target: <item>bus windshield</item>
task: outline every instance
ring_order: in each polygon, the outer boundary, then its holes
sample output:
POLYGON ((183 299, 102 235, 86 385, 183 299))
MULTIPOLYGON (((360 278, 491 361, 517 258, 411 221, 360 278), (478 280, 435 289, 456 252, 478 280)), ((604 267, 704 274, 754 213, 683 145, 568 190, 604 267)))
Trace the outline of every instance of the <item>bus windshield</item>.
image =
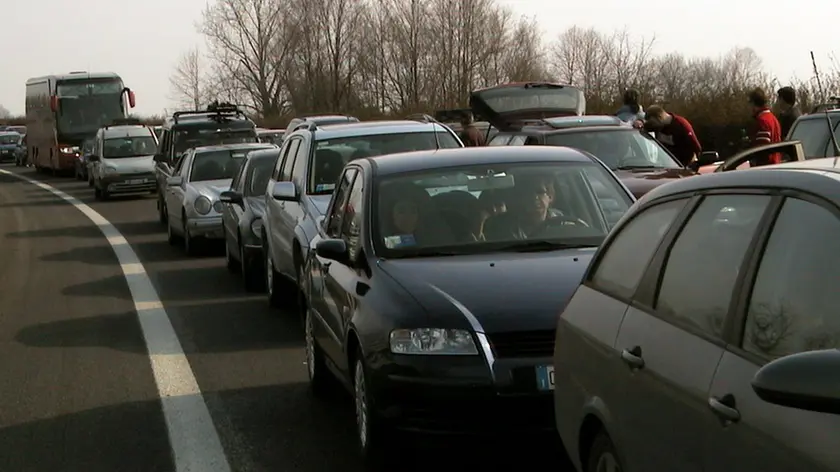
POLYGON ((125 113, 122 101, 123 84, 121 80, 80 80, 76 79, 57 83, 57 94, 59 98, 59 108, 57 112, 57 126, 60 133, 69 134, 92 133, 103 126, 111 124, 115 119, 125 118, 125 113))

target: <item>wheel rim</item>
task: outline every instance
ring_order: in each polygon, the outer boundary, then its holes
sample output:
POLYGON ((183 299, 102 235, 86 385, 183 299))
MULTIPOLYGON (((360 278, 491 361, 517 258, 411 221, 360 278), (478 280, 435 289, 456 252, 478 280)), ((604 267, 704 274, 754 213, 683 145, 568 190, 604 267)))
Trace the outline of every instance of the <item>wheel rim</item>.
POLYGON ((612 452, 604 452, 599 458, 596 467, 596 472, 621 472, 621 469, 619 465, 617 460, 612 452))
POLYGON ((365 379, 363 367, 361 361, 357 361, 354 376, 354 389, 356 417, 359 440, 362 447, 366 447, 368 439, 368 408, 367 404, 365 379))
POLYGON ((267 292, 270 297, 273 293, 273 263, 267 248, 266 249, 266 262, 265 264, 266 268, 266 272, 267 292))
POLYGON ((313 324, 311 315, 307 312, 305 320, 305 346, 308 371, 310 380, 315 379, 315 343, 313 331, 313 324))

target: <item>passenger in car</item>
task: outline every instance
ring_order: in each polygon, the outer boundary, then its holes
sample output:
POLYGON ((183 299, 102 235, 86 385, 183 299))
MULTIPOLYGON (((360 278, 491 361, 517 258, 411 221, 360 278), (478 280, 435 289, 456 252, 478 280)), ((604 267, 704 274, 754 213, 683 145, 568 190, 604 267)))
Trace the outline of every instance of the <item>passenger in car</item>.
POLYGON ((539 175, 520 175, 516 177, 515 186, 509 211, 488 218, 484 227, 485 237, 490 240, 526 239, 543 231, 546 227, 547 220, 563 216, 562 212, 551 207, 557 193, 550 177, 539 175))
POLYGON ((412 184, 405 185, 392 185, 384 188, 381 196, 380 219, 385 240, 386 247, 390 248, 427 247, 455 243, 454 238, 444 222, 431 203, 431 198, 426 191, 412 184))

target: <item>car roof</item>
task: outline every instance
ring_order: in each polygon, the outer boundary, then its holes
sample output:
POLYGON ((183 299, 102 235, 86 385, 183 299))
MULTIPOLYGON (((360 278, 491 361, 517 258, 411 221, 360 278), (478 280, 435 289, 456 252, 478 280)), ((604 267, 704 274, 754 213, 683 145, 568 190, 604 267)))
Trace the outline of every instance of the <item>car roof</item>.
POLYGON ((19 135, 21 134, 16 131, 10 130, 2 130, 4 131, 0 131, 0 135, 19 135))
POLYGON ((596 131, 625 131, 634 129, 631 125, 614 116, 606 115, 586 115, 582 116, 571 116, 555 117, 532 121, 526 121, 521 130, 513 131, 513 134, 527 132, 527 133, 548 134, 571 132, 596 131))
POLYGON ((103 137, 107 138, 112 137, 141 136, 153 135, 153 130, 147 126, 139 125, 119 125, 117 126, 110 126, 103 128, 103 137))
POLYGON ((653 189, 639 201, 647 201, 684 193, 706 190, 741 188, 785 188, 820 195, 831 199, 840 206, 840 168, 833 167, 834 157, 784 163, 760 167, 699 175, 686 179, 679 179, 653 189))
MULTIPOLYGON (((825 120, 825 111, 821 111, 812 113, 800 115, 797 119, 797 121, 815 120, 820 119, 825 120)), ((833 119, 837 119, 834 115, 840 114, 840 108, 835 109, 829 109, 828 114, 832 116, 833 119)))
POLYGON ((542 146, 513 147, 509 146, 494 146, 490 147, 476 147, 443 149, 391 154, 365 158, 374 168, 377 175, 386 175, 406 173, 430 169, 476 165, 506 164, 520 162, 577 162, 594 163, 594 159, 581 151, 571 148, 564 147, 542 146))
POLYGON ((232 143, 228 144, 221 144, 206 146, 199 146, 194 148, 196 153, 200 153, 234 149, 238 150, 261 149, 270 149, 276 146, 272 144, 266 143, 232 143))
POLYGON ((315 129, 315 140, 325 140, 337 138, 404 133, 431 132, 435 130, 442 132, 447 132, 445 125, 434 123, 427 123, 410 120, 383 120, 379 121, 349 122, 347 123, 324 125, 315 129))

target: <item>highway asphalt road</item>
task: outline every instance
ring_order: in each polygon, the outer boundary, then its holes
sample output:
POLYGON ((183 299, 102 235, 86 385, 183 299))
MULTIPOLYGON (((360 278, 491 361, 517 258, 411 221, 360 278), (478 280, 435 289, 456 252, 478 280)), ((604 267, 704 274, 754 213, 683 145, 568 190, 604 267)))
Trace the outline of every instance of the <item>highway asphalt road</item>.
MULTIPOLYGON (((99 229, 87 216, 60 198, 32 184, 0 172, 0 471, 168 472, 176 470, 158 390, 132 296, 114 251, 99 229)), ((98 203, 85 182, 36 174, 35 170, 1 167, 37 179, 88 204, 121 232, 141 261, 181 343, 232 471, 356 472, 364 470, 355 452, 352 400, 347 394, 326 400, 313 398, 308 389, 300 324, 292 314, 269 310, 263 295, 246 294, 239 279, 225 270, 221 249, 193 259, 166 242, 165 229, 156 220, 154 196, 124 197, 98 203)), ((449 438, 441 441, 409 436, 399 470, 518 470, 561 467, 562 454, 553 437, 528 441, 502 437, 492 441, 449 438)))

